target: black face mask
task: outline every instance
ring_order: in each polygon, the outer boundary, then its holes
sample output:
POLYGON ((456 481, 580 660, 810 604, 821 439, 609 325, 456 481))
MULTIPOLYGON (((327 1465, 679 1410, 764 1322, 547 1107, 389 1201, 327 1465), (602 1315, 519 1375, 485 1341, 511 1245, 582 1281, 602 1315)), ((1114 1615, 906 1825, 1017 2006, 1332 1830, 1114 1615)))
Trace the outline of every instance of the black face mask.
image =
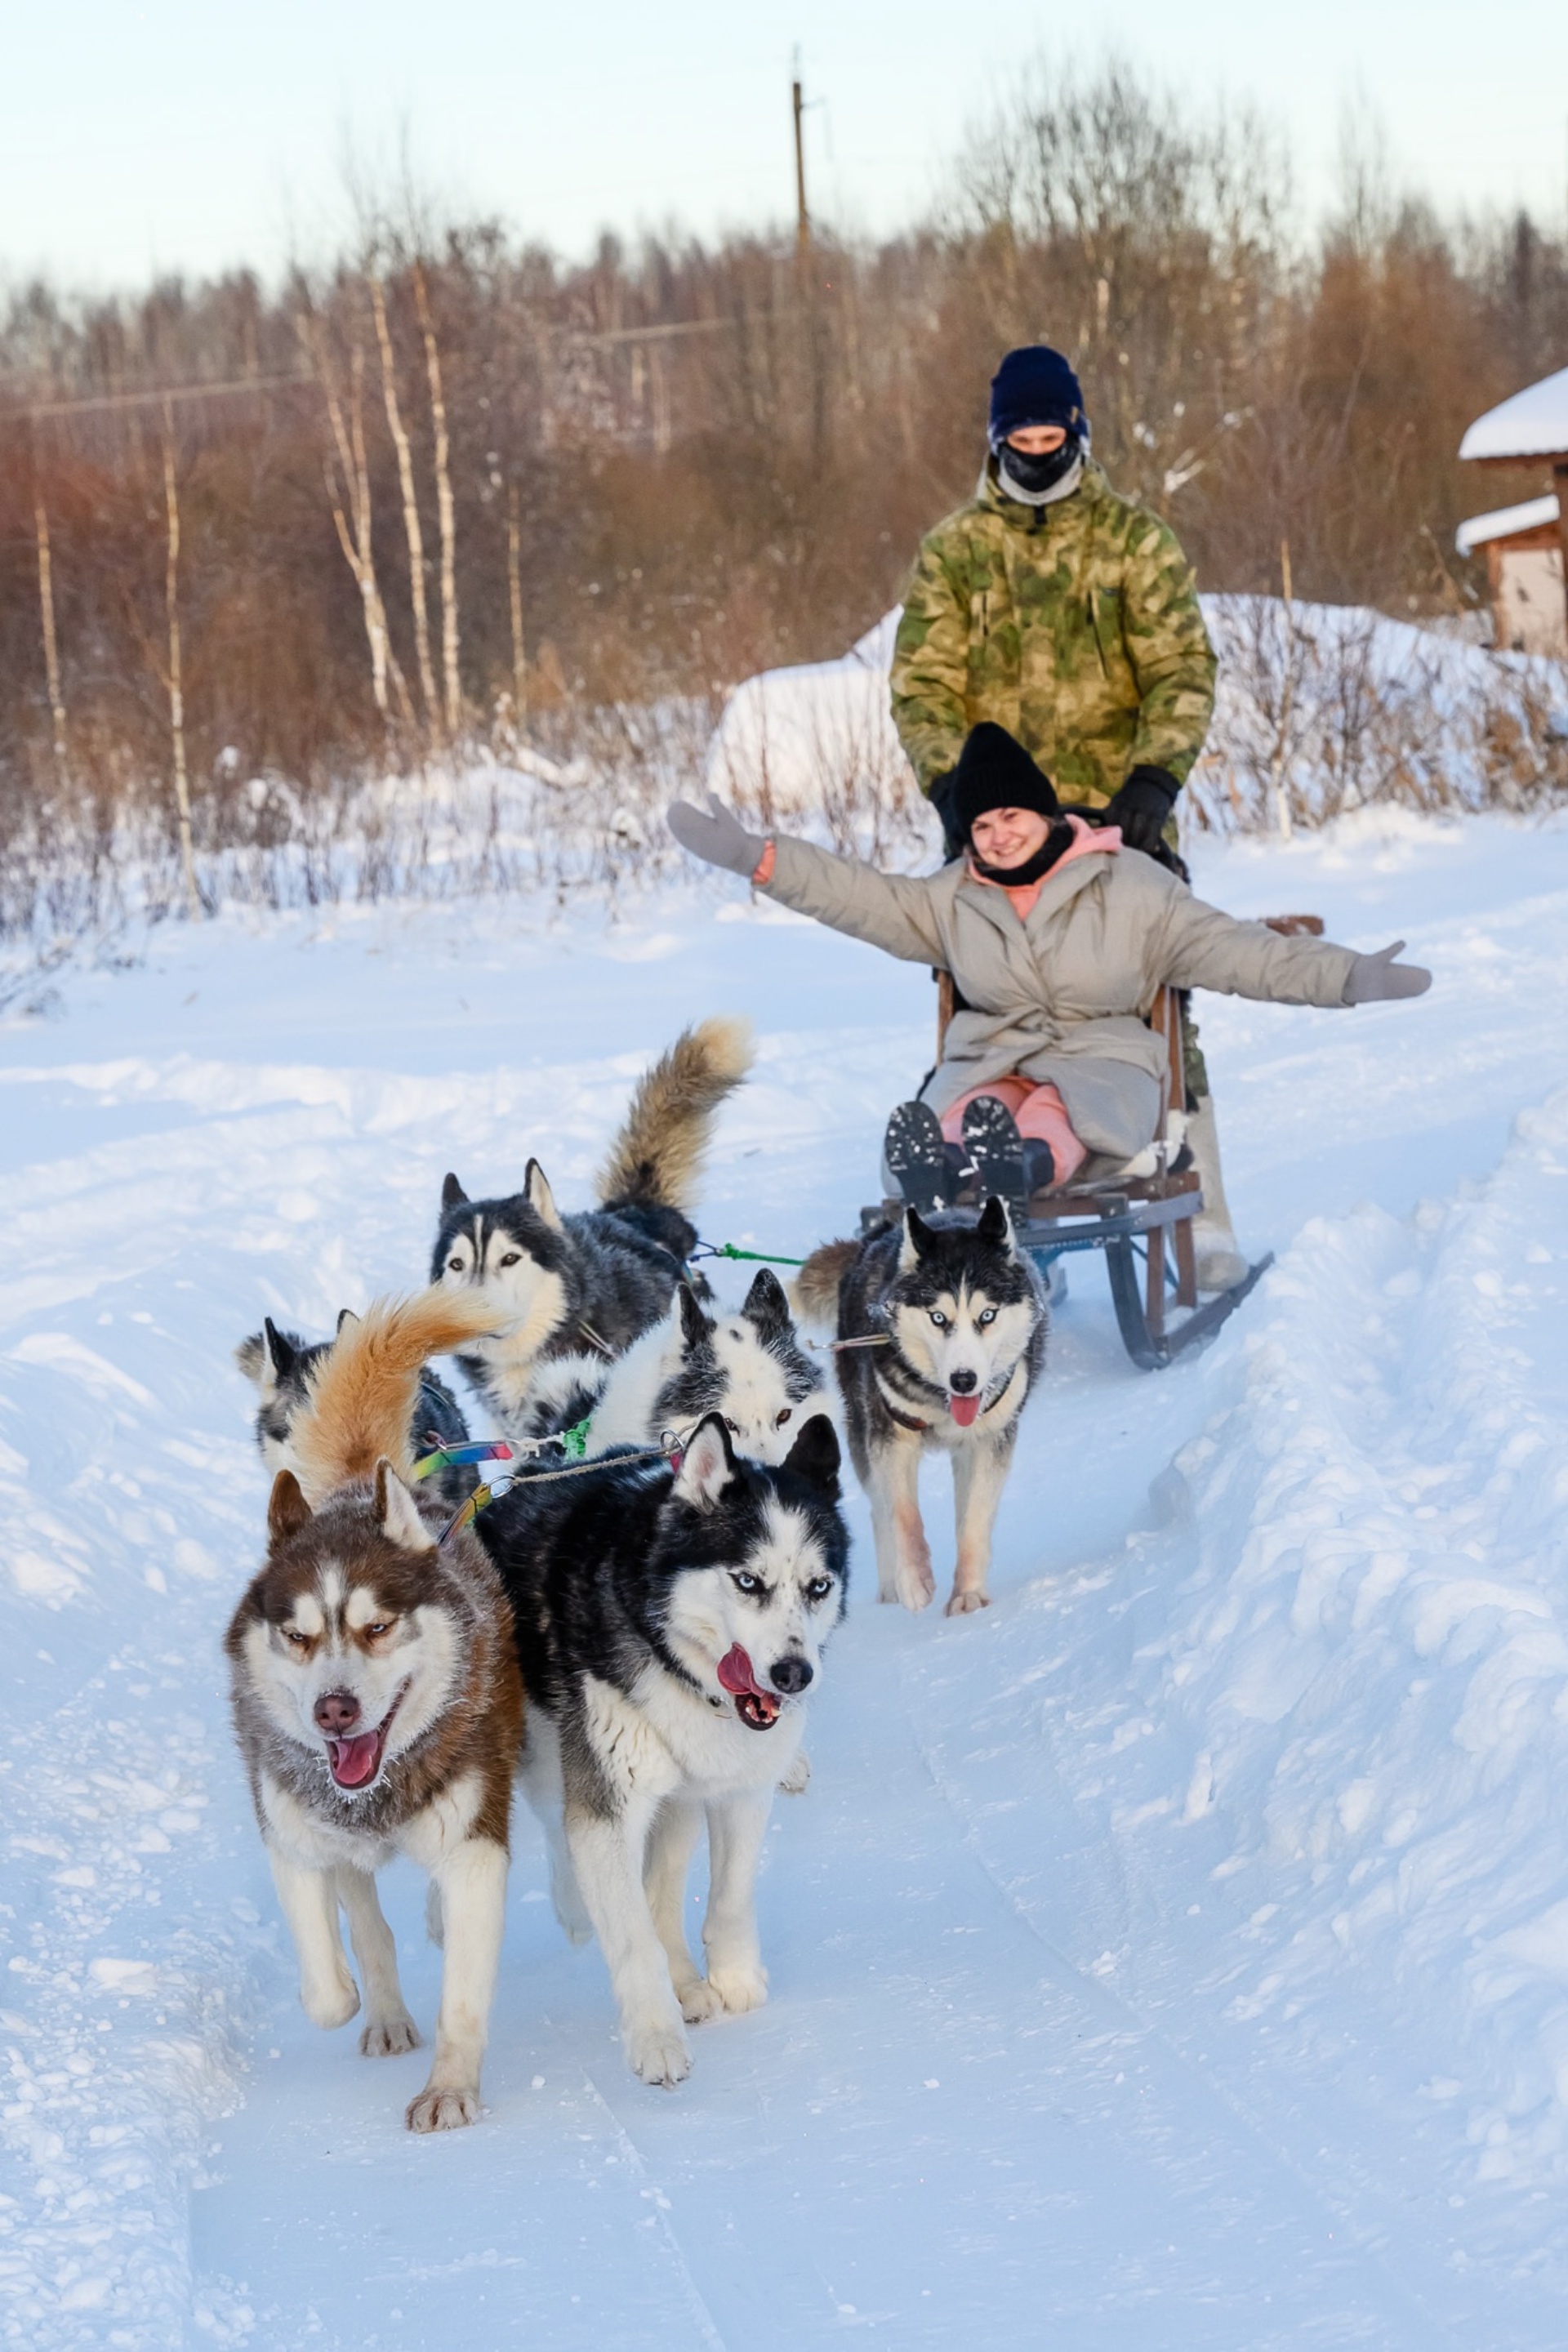
POLYGON ((1020 489, 1037 498, 1055 486, 1070 469, 1082 453, 1078 436, 1069 433, 1059 449, 1042 456, 1028 455, 1005 443, 996 453, 999 465, 1020 489))

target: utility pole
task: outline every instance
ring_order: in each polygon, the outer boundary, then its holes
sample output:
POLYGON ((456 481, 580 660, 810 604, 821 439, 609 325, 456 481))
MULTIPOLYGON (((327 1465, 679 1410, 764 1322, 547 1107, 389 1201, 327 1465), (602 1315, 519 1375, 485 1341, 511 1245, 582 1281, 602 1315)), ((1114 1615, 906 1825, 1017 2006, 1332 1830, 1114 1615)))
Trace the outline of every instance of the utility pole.
POLYGON ((803 120, 805 105, 797 54, 795 75, 792 84, 793 118, 797 200, 797 257, 804 260, 809 252, 811 238, 810 220, 807 205, 804 150, 803 120))

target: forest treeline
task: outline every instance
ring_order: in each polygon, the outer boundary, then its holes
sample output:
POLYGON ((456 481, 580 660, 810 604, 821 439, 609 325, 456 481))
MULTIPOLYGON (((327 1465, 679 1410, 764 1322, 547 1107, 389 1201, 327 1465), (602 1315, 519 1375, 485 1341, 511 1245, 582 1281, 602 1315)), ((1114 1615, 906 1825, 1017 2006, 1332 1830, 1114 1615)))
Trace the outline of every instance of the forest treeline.
POLYGON ((310 788, 464 743, 570 751, 587 715, 671 696, 710 699, 760 666, 837 654, 890 604, 922 530, 970 491, 981 460, 987 380, 1003 349, 1038 336, 1074 357, 1110 478, 1170 517, 1211 589, 1276 591, 1288 544, 1296 594, 1419 615, 1477 604, 1480 586, 1451 552, 1461 514, 1537 487, 1460 470, 1454 453, 1470 417, 1568 358, 1568 242, 1525 216, 1468 226, 1383 194, 1364 169, 1310 247, 1293 232, 1286 156, 1244 111, 1192 116, 1116 66, 1072 85, 1037 88, 968 142, 936 216, 879 244, 749 236, 601 245, 590 262, 570 265, 484 221, 429 226, 408 202, 371 212, 336 265, 266 285, 250 273, 89 301, 40 283, 15 292, 0 330, 0 831, 68 807, 163 806, 216 840, 258 775, 310 788))

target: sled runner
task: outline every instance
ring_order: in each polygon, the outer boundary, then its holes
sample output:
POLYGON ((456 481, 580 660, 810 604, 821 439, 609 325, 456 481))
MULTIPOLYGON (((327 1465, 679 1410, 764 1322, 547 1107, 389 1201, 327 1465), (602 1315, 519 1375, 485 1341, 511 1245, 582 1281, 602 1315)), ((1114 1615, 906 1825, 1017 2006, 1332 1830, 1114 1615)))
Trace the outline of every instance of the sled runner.
MULTIPOLYGON (((1179 1000, 1174 990, 1159 990, 1148 1023, 1167 1046, 1159 1137, 1152 1149, 1153 1169, 1148 1175, 1087 1175, 1059 1190, 1034 1194, 1016 1227, 1016 1238, 1044 1273, 1069 1255, 1103 1252, 1121 1339, 1139 1370, 1163 1369, 1185 1350, 1209 1339, 1236 1310, 1273 1261, 1266 1253, 1236 1285, 1198 1303, 1193 1221, 1205 1206, 1199 1179, 1181 1144, 1179 1119, 1186 1108, 1179 1000)), ((957 1004, 952 975, 939 970, 938 1056, 957 1004)), ((903 1201, 887 1198, 861 1212, 862 1233, 869 1234, 903 1215, 903 1201)), ((1321 921, 1313 916, 1271 918, 1270 928, 1321 933, 1321 921)))

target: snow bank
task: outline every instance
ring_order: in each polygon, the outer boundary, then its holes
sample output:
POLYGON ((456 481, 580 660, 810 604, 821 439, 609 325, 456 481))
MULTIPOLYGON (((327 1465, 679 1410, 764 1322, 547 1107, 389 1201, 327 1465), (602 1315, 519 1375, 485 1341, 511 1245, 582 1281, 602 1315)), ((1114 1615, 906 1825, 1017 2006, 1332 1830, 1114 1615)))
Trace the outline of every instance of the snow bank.
MULTIPOLYGON (((1490 655, 1460 638, 1391 619, 1364 608, 1283 603, 1271 597, 1205 596, 1201 601, 1220 662, 1217 705, 1206 751, 1188 787, 1184 806, 1200 824, 1223 832, 1279 825, 1282 800, 1290 822, 1314 825, 1369 802, 1394 798, 1422 808, 1521 803, 1550 781, 1568 781, 1547 738, 1568 733, 1568 685, 1560 664, 1490 655)), ((726 705, 710 757, 710 783, 767 817, 823 820, 837 846, 866 845, 867 830, 879 822, 885 845, 923 849, 929 835, 889 711, 888 678, 899 614, 895 609, 840 661, 768 671, 739 687, 726 705)))

